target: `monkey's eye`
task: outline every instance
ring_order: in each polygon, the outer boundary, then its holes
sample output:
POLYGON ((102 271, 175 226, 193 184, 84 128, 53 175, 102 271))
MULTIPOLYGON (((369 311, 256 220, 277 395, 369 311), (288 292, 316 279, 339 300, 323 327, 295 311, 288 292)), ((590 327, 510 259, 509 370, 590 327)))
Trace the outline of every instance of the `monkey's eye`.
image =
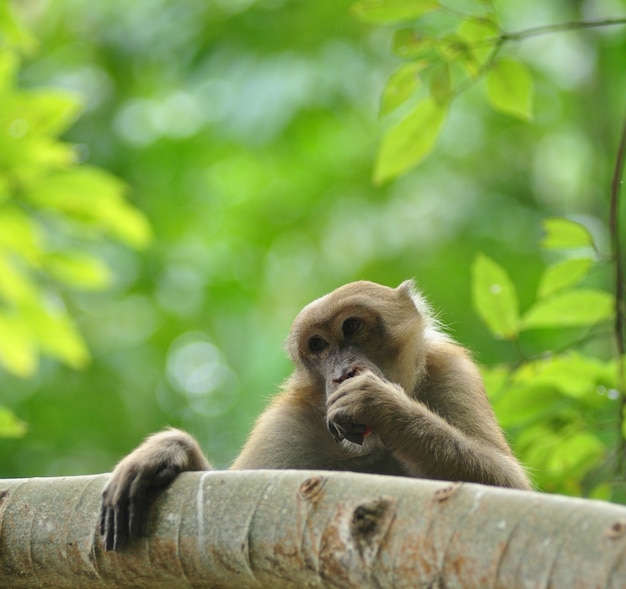
POLYGON ((342 329, 344 336, 347 337, 354 335, 361 330, 363 325, 362 320, 356 317, 350 317, 343 322, 342 329))
POLYGON ((320 352, 327 347, 327 343, 322 337, 318 336, 314 336, 308 341, 309 350, 314 353, 320 352))

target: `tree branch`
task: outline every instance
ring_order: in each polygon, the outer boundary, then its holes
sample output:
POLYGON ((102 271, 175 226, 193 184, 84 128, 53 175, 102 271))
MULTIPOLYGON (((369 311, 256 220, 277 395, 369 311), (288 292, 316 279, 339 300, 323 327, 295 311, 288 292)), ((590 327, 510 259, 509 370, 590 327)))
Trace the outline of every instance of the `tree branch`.
POLYGON ((626 321, 624 264, 620 233, 620 199, 624 166, 626 159, 626 117, 625 115, 611 185, 610 214, 609 225, 611 240, 612 257, 615 269, 615 312, 614 335, 617 355, 618 377, 618 383, 620 398, 618 422, 619 428, 617 466, 618 474, 623 471, 626 452, 626 439, 622 433, 626 407, 626 379, 624 363, 625 357, 625 325, 626 321))
POLYGON ((568 31, 626 24, 626 18, 608 18, 606 19, 583 21, 578 21, 539 26, 512 33, 503 33, 499 38, 503 41, 517 41, 549 33, 568 31))
POLYGON ((157 497, 150 510, 147 534, 119 552, 104 552, 97 529, 100 495, 109 475, 0 481, 0 586, 16 589, 42 587, 66 588, 115 587, 143 587, 148 588, 191 587, 276 589, 310 587, 349 589, 435 587, 466 588, 540 586, 568 589, 580 587, 622 587, 626 572, 626 507, 599 502, 475 485, 339 472, 301 471, 219 471, 183 474, 157 497))

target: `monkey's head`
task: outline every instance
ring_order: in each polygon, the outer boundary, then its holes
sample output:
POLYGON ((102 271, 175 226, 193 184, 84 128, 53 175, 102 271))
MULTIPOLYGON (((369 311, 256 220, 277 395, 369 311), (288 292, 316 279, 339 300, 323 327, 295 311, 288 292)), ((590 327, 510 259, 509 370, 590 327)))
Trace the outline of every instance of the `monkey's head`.
POLYGON ((424 335, 432 323, 429 308, 417 291, 413 281, 408 280, 395 289, 370 282, 362 281, 347 284, 307 305, 294 320, 287 344, 289 354, 296 368, 296 375, 301 381, 311 383, 317 392, 327 396, 336 390, 341 383, 365 370, 371 370, 386 379, 401 386, 410 396, 424 371, 424 335))

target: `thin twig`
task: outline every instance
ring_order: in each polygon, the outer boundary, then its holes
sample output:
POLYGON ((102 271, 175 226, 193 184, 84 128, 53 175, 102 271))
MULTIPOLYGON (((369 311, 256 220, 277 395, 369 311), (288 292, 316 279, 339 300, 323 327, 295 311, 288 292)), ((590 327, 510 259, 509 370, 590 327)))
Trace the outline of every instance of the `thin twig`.
POLYGON ((623 433, 623 423, 625 418, 626 404, 626 377, 624 365, 625 359, 625 349, 626 343, 624 338, 626 322, 624 267, 624 262, 621 249, 620 228, 620 198, 624 166, 626 161, 626 116, 625 116, 611 184, 611 193, 609 226, 610 230, 612 255, 615 268, 615 313, 614 334, 617 356, 618 371, 617 375, 620 398, 618 423, 619 427, 617 466, 618 474, 623 470, 626 453, 626 438, 623 433))
POLYGON ((500 38, 504 41, 516 41, 532 37, 556 32, 574 30, 626 24, 626 18, 609 18, 607 19, 561 23, 550 25, 545 25, 527 29, 521 31, 510 33, 503 33, 500 38))

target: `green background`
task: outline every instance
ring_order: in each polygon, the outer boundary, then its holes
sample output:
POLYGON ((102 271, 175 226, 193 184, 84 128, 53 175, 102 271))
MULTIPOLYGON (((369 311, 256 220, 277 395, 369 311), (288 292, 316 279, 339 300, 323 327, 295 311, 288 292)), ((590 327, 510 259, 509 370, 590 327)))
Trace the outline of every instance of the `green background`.
MULTIPOLYGON (((348 0, 183 0, 86 1, 15 2, 16 13, 36 39, 37 48, 26 53, 19 70, 20 88, 66 88, 80 96, 85 110, 62 138, 76 146, 81 162, 108 170, 128 184, 130 201, 146 215, 152 227, 153 241, 139 251, 108 237, 89 244, 89 250, 106 261, 113 277, 109 288, 89 293, 69 287, 57 289, 87 342, 92 362, 80 371, 44 356, 36 373, 25 379, 0 370, 0 401, 28 425, 24 437, 0 439, 0 477, 59 476, 107 471, 149 433, 172 424, 194 433, 215 465, 225 468, 236 455, 256 417, 290 370, 282 346, 293 317, 304 304, 348 281, 364 278, 393 286, 413 276, 451 334, 486 365, 509 362, 562 346, 573 334, 543 330, 531 331, 515 344, 494 339, 471 306, 471 265, 481 251, 505 267, 516 285, 522 310, 532 305, 543 267, 551 258, 540 246, 543 219, 562 215, 583 222, 606 253, 609 187, 626 97, 626 33, 624 27, 557 33, 514 43, 506 51, 530 66, 535 82, 534 119, 527 123, 493 111, 485 99, 485 86, 478 84, 457 99, 435 151, 415 170, 397 180, 376 187, 370 179, 386 120, 378 119, 379 98, 388 75, 402 62, 389 51, 393 27, 365 24, 353 16, 348 0)), ((497 2, 506 30, 586 18, 626 16, 625 1, 497 2)), ((609 399, 578 428, 615 435, 617 404, 609 399)), ((547 490, 581 493, 557 464, 552 478, 538 475, 547 490)), ((506 417, 520 410, 515 404, 499 414, 524 460, 519 423, 506 417)), ((594 287, 610 288, 610 266, 600 263, 586 281, 594 287)), ((611 355, 609 343, 590 344, 585 350, 605 362, 611 355)), ((544 391, 534 406, 560 403, 544 391)))

